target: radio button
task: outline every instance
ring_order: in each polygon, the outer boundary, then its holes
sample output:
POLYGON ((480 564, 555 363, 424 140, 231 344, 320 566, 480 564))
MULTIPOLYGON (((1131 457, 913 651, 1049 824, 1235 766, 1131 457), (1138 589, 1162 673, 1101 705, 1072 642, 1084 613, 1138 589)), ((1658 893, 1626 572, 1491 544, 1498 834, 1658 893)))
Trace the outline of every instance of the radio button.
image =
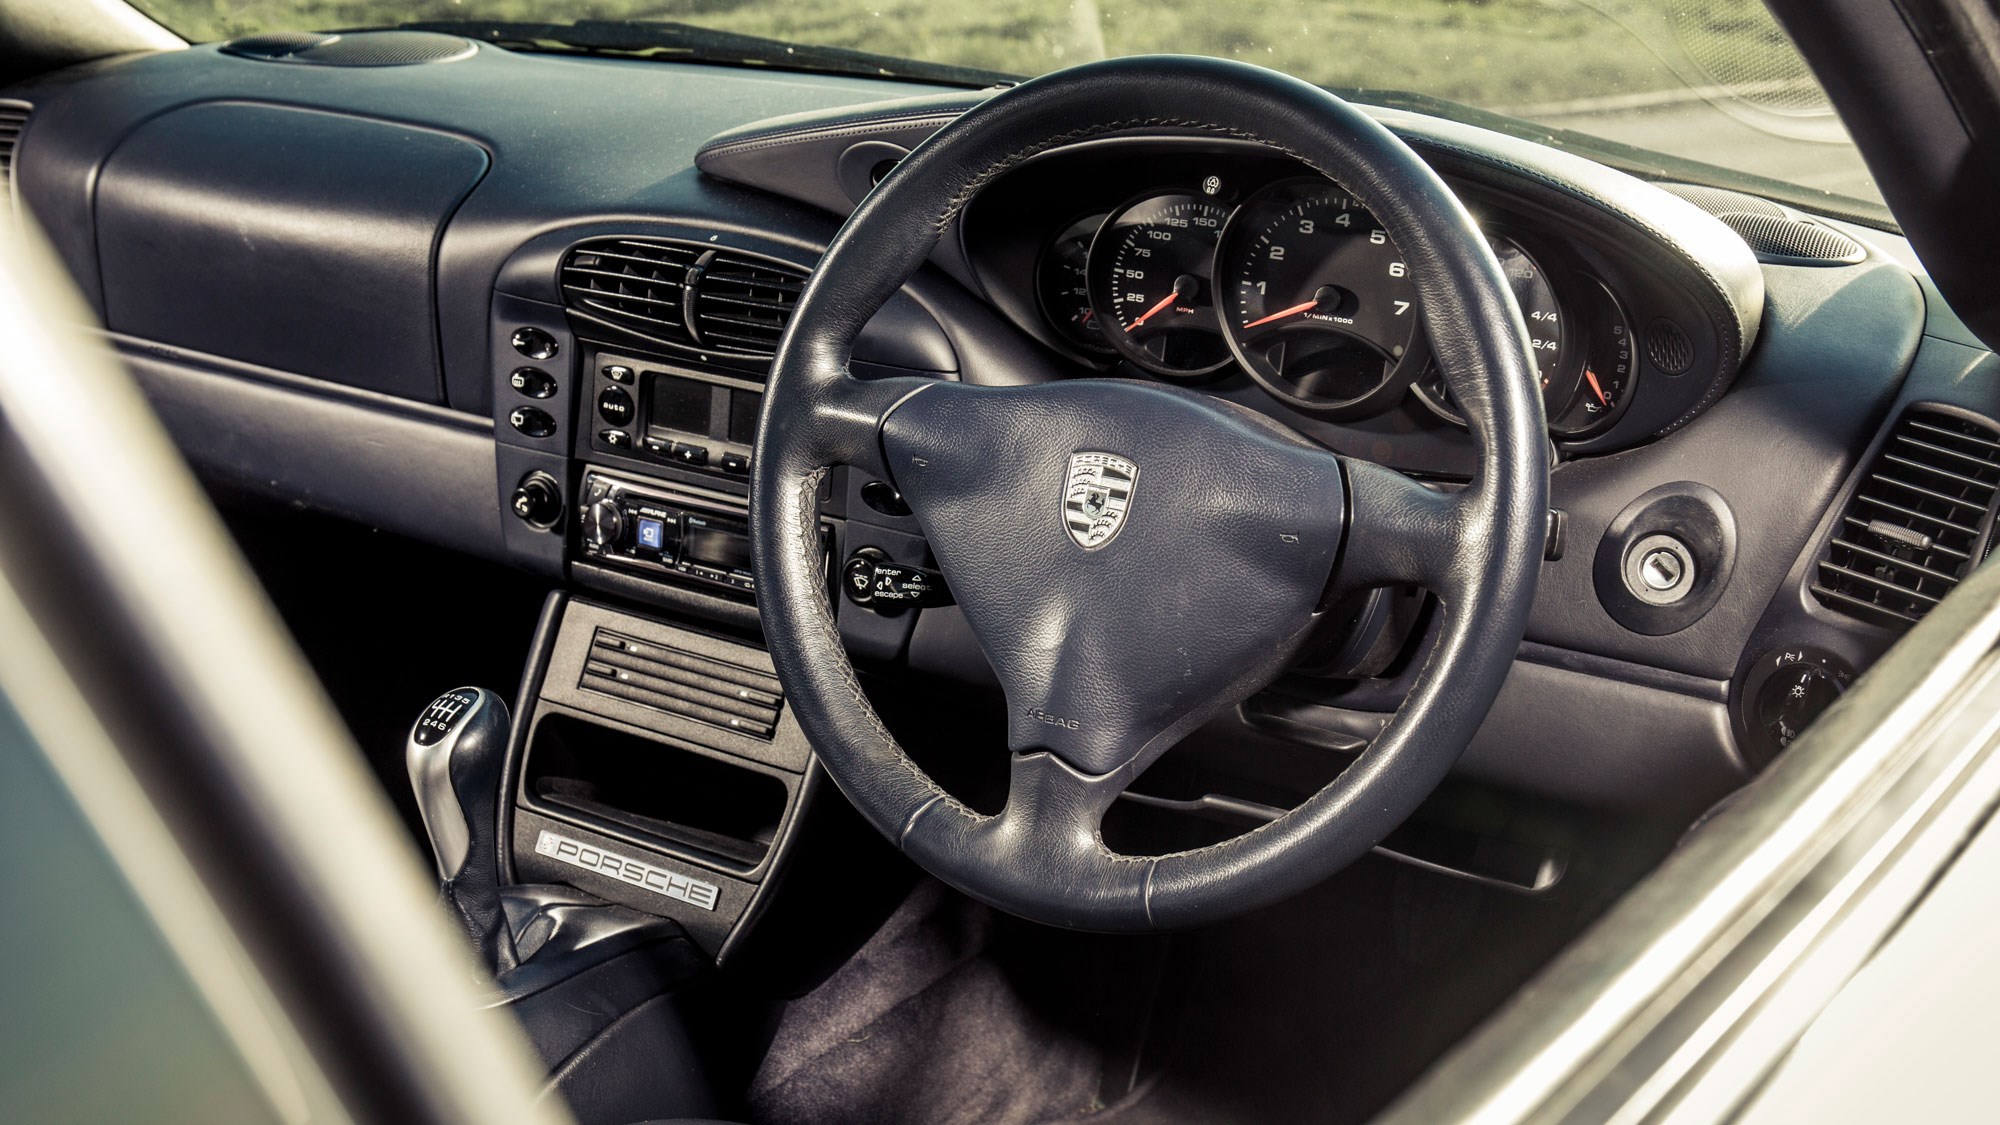
POLYGON ((627 431, 615 429, 607 429, 599 432, 598 439, 604 445, 610 448, 622 449, 631 447, 632 441, 631 434, 627 431))
POLYGON ((536 407, 522 406, 512 411, 509 416, 509 424, 519 432, 531 438, 542 438, 550 436, 556 430, 556 422, 550 414, 536 407))
POLYGON ((584 513, 582 527, 586 545, 594 551, 602 552, 615 546, 623 530, 624 516, 615 500, 606 499, 593 504, 584 513))
POLYGON ((597 408, 599 416, 604 422, 613 426, 624 426, 632 420, 635 411, 634 402, 630 394, 622 388, 614 386, 605 388, 600 394, 597 401, 597 408))
POLYGON ((511 374, 509 381, 512 388, 524 396, 534 399, 548 399, 556 393, 557 385, 553 377, 538 368, 528 367, 516 368, 511 374))
POLYGON ((514 349, 525 357, 535 360, 546 360, 556 355, 559 347, 557 340, 548 332, 536 327, 523 327, 513 332, 510 342, 514 349))
POLYGON ((637 379, 632 368, 622 365, 613 364, 605 366, 601 369, 601 374, 607 379, 614 383, 626 385, 631 385, 637 379))

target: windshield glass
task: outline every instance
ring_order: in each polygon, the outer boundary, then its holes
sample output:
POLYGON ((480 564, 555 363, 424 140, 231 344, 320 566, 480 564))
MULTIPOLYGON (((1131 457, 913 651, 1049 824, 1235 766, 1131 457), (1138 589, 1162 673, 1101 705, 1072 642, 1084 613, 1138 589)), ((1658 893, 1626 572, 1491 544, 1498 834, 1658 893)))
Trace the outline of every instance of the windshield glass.
POLYGON ((1547 139, 1596 152, 1638 170, 1737 186, 1861 216, 1879 216, 1880 194, 1804 62, 1758 0, 939 0, 482 0, 138 0, 138 6, 184 37, 200 42, 271 30, 329 30, 425 23, 519 48, 686 58, 974 83, 1002 77, 1023 77, 1106 56, 1158 52, 1210 54, 1268 65, 1370 103, 1395 104, 1508 128, 1489 114, 1545 127, 1547 139), (847 50, 785 53, 783 44, 847 50), (732 35, 690 39, 709 30, 732 35))

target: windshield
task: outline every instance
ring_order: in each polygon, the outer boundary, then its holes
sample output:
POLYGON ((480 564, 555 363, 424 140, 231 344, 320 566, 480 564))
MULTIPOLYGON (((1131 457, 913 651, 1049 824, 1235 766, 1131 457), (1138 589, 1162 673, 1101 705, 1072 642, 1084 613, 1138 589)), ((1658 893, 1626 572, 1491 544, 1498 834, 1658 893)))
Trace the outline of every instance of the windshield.
POLYGON ((1264 64, 1374 104, 1398 104, 1505 128, 1488 114, 1544 127, 1547 139, 1614 157, 1613 162, 1666 176, 1724 182, 1807 205, 1881 219, 1881 197, 1816 81, 1758 0, 950 0, 518 0, 138 0, 138 6, 184 37, 200 42, 271 30, 328 30, 426 23, 518 48, 686 58, 981 84, 993 78, 1023 77, 1106 56, 1158 52, 1210 54, 1264 64), (785 52, 785 45, 846 50, 785 52))

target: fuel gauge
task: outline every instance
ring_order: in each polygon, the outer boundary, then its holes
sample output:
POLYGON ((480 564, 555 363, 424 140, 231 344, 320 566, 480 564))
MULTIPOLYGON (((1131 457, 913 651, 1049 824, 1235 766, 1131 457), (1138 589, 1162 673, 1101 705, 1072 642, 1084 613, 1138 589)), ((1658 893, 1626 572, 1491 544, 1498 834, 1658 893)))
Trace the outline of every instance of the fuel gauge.
POLYGON ((1636 369, 1630 325, 1623 311, 1607 287, 1595 278, 1579 277, 1580 289, 1584 292, 1590 336, 1589 348, 1581 377, 1567 406, 1551 414, 1550 430, 1559 439, 1573 439, 1601 432, 1615 423, 1629 405, 1636 386, 1636 369))
POLYGON ((1043 250, 1036 268, 1036 294, 1044 318, 1065 342, 1089 352, 1107 354, 1114 351, 1105 336, 1089 296, 1086 265, 1091 241, 1106 216, 1101 213, 1079 218, 1063 229, 1043 250))

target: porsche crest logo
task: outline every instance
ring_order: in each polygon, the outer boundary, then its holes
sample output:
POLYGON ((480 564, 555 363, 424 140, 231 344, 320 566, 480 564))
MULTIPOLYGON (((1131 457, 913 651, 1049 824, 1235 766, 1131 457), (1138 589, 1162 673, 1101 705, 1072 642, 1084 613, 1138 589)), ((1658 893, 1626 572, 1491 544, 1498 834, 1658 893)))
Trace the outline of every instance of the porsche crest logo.
POLYGON ((1133 462, 1109 453, 1086 451, 1071 454, 1063 499, 1063 517, 1071 538, 1086 551, 1103 547, 1118 535, 1124 525, 1140 470, 1133 462))

